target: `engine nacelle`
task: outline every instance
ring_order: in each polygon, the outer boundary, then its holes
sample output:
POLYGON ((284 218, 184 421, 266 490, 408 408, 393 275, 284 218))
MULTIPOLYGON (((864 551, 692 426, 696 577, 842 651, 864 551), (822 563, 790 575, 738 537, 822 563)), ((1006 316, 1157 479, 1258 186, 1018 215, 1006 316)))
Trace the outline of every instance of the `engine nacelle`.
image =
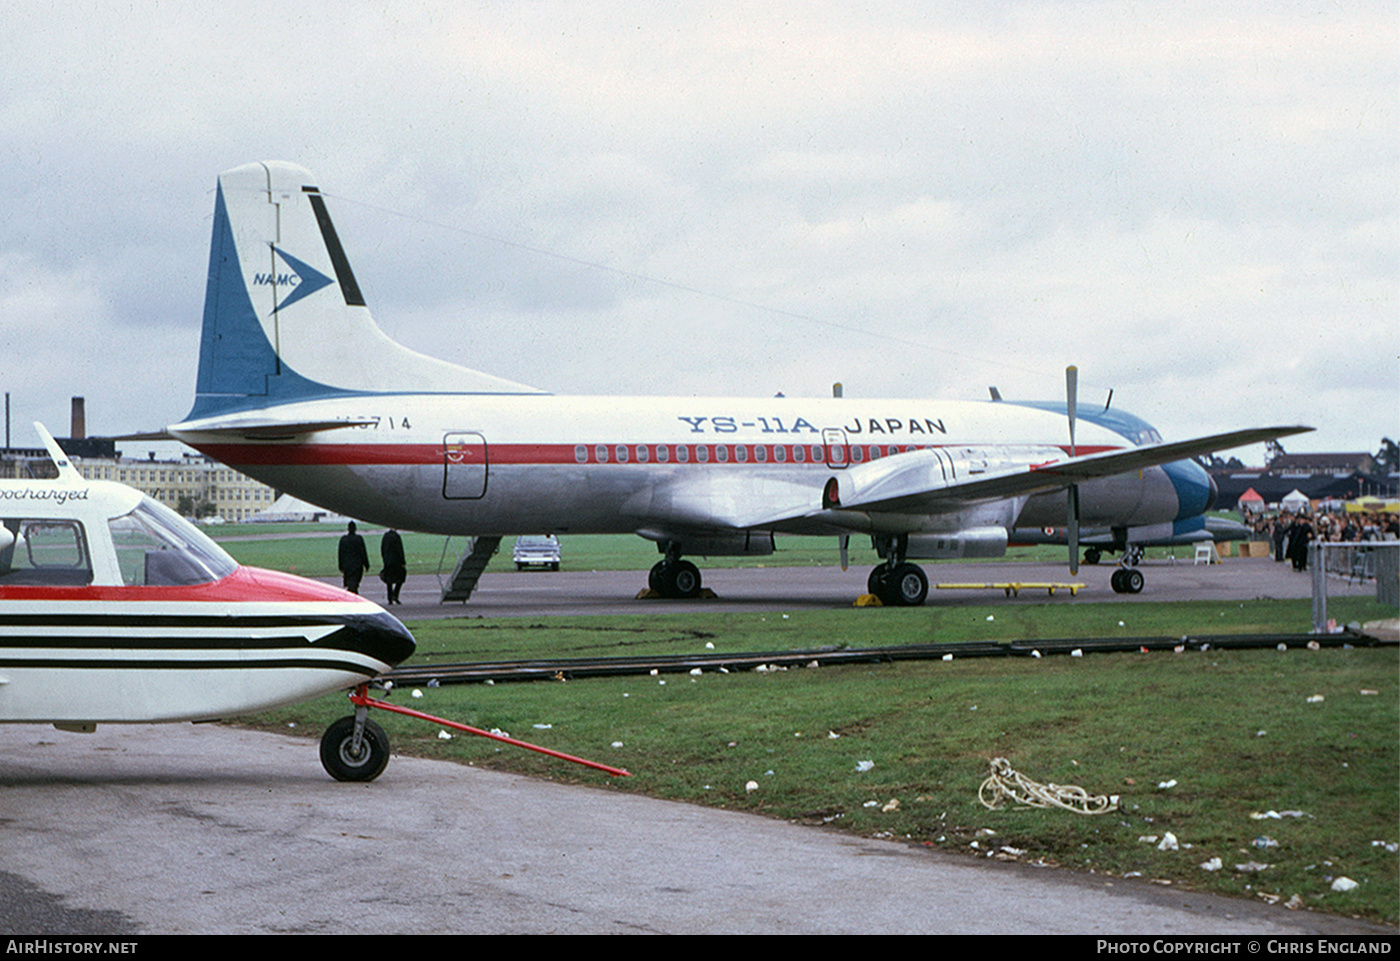
POLYGON ((768 555, 774 552, 774 538, 772 532, 760 531, 741 531, 729 533, 684 534, 680 535, 670 532, 650 530, 639 530, 637 534, 657 543, 659 552, 665 553, 669 544, 678 543, 683 554, 691 556, 713 556, 768 555))
MULTIPOLYGON (((905 557, 909 559, 967 559, 1000 557, 1005 554, 1008 542, 1008 533, 1005 527, 991 526, 944 533, 908 535, 905 557)), ((874 547, 881 558, 886 558, 894 539, 887 536, 872 537, 874 547)))
POLYGON ((863 505, 879 503, 884 512, 899 512, 903 507, 902 500, 907 502, 911 512, 918 512, 927 492, 1009 472, 1023 471, 1031 465, 1063 459, 1064 454, 1058 447, 1025 445, 999 448, 927 448, 869 461, 832 474, 823 492, 822 508, 860 509, 863 505))

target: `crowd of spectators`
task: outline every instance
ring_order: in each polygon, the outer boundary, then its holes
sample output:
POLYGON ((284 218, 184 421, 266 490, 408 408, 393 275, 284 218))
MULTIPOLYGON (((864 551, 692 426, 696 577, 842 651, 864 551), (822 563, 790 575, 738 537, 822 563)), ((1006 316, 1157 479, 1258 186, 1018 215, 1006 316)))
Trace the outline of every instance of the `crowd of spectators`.
POLYGON ((1374 513, 1339 510, 1318 510, 1297 512, 1285 511, 1275 514, 1260 514, 1248 520, 1257 539, 1271 542, 1275 562, 1290 561, 1296 571, 1308 570, 1308 545, 1315 540, 1340 543, 1357 543, 1400 539, 1400 517, 1393 513, 1374 513))

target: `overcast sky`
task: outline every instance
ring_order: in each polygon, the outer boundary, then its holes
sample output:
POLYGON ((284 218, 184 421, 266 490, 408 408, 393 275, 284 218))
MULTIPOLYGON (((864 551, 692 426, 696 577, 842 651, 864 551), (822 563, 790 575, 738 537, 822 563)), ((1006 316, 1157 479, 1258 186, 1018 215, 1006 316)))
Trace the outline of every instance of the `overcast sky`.
POLYGON ((33 445, 32 419, 67 434, 70 395, 86 395, 90 434, 156 429, 181 419, 192 403, 215 180, 220 171, 263 158, 298 162, 316 173, 377 323, 415 349, 556 393, 827 396, 837 380, 849 395, 983 399, 994 383, 1008 399, 1060 397, 1067 363, 1080 366, 1081 407, 1107 398, 1176 439, 1238 427, 1306 423, 1319 432, 1284 442, 1289 451, 1376 450, 1382 435, 1400 439, 1400 11, 1394 1, 1294 3, 673 3, 585 2, 0 3, 0 341, 16 445, 33 445))

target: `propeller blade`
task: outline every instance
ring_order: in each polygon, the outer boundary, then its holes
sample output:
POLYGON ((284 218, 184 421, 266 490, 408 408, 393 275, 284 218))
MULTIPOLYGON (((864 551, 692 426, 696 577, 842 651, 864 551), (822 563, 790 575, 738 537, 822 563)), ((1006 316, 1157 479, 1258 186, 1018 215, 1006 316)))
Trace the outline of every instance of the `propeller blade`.
MULTIPOLYGON (((1077 574, 1079 559, 1078 551, 1080 510, 1078 485, 1072 485, 1068 488, 1067 519, 1068 533, 1069 569, 1072 575, 1077 574)), ((1069 431, 1069 453, 1071 457, 1077 456, 1075 436, 1077 413, 1077 367, 1072 365, 1066 368, 1066 381, 1067 415, 1069 431)))
POLYGON ((1071 457, 1076 456, 1075 434, 1077 414, 1077 367, 1071 365, 1066 368, 1066 381, 1067 413, 1069 429, 1070 448, 1069 453, 1071 457))
POLYGON ((1071 485, 1068 489, 1068 502, 1067 506, 1068 522, 1069 568, 1071 575, 1076 575, 1078 571, 1079 559, 1079 518, 1080 510, 1078 485, 1071 485))

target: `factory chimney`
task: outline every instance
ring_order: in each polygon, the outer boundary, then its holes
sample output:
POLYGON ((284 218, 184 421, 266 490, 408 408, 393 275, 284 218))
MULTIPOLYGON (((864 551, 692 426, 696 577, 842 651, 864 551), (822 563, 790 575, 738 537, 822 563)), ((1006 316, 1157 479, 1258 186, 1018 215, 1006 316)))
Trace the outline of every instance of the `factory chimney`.
POLYGON ((81 397, 72 397, 71 402, 71 417, 70 438, 76 440, 85 439, 85 399, 81 397))

